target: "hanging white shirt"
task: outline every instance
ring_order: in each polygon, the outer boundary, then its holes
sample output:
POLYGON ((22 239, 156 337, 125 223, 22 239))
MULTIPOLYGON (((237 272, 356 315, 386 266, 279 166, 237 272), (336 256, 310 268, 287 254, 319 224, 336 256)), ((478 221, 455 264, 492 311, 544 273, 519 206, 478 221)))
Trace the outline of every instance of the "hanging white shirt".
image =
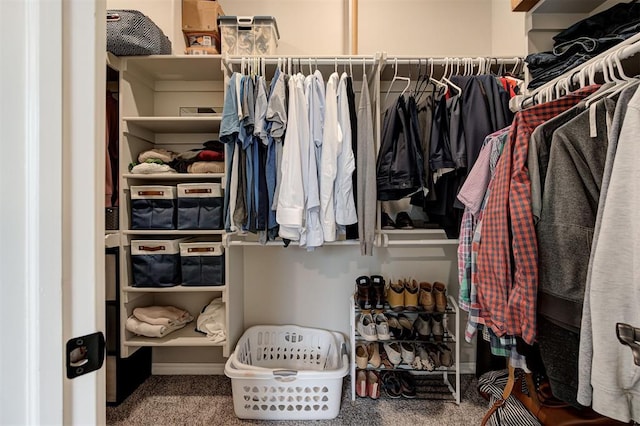
POLYGON ((300 239, 300 232, 303 226, 305 203, 305 194, 303 180, 301 158, 301 141, 309 141, 308 113, 304 91, 304 76, 298 75, 290 77, 288 86, 289 91, 288 126, 285 136, 281 169, 282 176, 276 214, 276 220, 280 226, 279 231, 280 237, 296 241, 300 239))
POLYGON ((320 169, 320 197, 321 223, 325 242, 331 242, 336 240, 336 221, 335 212, 334 189, 338 166, 338 156, 342 149, 342 134, 338 120, 338 105, 337 92, 339 80, 339 75, 335 72, 329 78, 326 86, 325 97, 325 107, 324 130, 322 141, 321 166, 320 169))
POLYGON ((320 221, 320 200, 318 174, 316 158, 316 141, 322 141, 322 122, 324 118, 324 83, 321 72, 317 71, 313 74, 308 76, 304 80, 304 87, 308 110, 309 139, 301 142, 301 155, 303 182, 305 189, 305 225, 300 236, 300 247, 306 247, 309 252, 316 247, 320 247, 324 243, 322 228, 320 221))
POLYGON ((348 75, 343 72, 338 87, 337 106, 338 120, 341 136, 342 143, 338 152, 337 167, 337 172, 335 182, 335 200, 336 222, 339 227, 339 233, 345 233, 344 226, 357 223, 357 215, 353 193, 353 184, 352 175, 355 170, 355 159, 352 147, 352 133, 349 109, 347 89, 347 81, 348 75))

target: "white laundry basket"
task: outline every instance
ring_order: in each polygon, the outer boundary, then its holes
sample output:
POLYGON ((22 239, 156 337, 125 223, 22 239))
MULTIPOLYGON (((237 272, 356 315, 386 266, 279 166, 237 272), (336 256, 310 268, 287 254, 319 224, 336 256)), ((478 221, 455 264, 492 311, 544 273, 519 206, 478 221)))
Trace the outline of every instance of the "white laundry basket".
POLYGON ((229 358, 225 366, 225 374, 232 379, 232 388, 235 414, 241 419, 286 420, 315 420, 335 418, 339 413, 342 391, 342 380, 348 374, 349 364, 345 341, 341 334, 329 331, 290 325, 284 326, 255 326, 248 329, 239 340, 234 352, 229 358))

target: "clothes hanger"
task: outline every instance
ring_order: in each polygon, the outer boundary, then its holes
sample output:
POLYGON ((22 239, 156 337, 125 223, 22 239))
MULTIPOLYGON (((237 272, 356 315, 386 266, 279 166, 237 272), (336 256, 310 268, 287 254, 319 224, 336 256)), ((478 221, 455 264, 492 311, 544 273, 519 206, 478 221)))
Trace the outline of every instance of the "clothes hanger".
MULTIPOLYGON (((610 54, 601 59, 602 67, 602 72, 605 83, 609 84, 611 83, 618 84, 624 80, 620 79, 615 75, 615 71, 613 70, 611 58, 612 54, 610 54)), ((596 102, 604 98, 610 94, 614 89, 615 91, 615 86, 612 86, 611 88, 599 91, 597 94, 587 98, 585 102, 585 107, 588 108, 596 102)))
POLYGON ((409 86, 411 81, 410 78, 398 76, 398 67, 397 58, 395 58, 394 71, 394 75, 386 93, 385 98, 385 104, 386 102, 389 94, 394 82, 397 80, 400 80, 407 81, 407 85, 403 91, 402 92, 400 96, 403 96, 405 92, 409 86))
MULTIPOLYGON (((462 89, 450 81, 445 72, 441 80, 441 81, 458 92, 458 95, 462 94, 462 89)), ((447 65, 450 59, 453 60, 452 58, 445 58, 447 65)), ((453 64, 451 67, 451 72, 453 72, 453 64)))

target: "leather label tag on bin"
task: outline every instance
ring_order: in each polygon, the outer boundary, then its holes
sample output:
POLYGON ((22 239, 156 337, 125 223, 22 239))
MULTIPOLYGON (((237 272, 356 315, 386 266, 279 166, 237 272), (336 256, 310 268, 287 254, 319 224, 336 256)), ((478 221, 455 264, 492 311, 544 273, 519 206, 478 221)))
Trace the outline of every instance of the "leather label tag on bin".
POLYGON ((215 251, 215 248, 213 247, 202 247, 200 248, 189 248, 188 251, 190 253, 209 252, 211 252, 215 251))
POLYGON ((164 195, 164 191, 138 191, 138 195, 141 196, 151 196, 155 195, 156 196, 160 196, 164 195))
POLYGON ((165 250, 165 246, 157 246, 153 247, 149 246, 140 246, 140 250, 145 251, 156 251, 165 250))
POLYGON ((213 191, 209 188, 202 188, 198 189, 187 189, 185 190, 185 194, 195 194, 210 193, 213 191))

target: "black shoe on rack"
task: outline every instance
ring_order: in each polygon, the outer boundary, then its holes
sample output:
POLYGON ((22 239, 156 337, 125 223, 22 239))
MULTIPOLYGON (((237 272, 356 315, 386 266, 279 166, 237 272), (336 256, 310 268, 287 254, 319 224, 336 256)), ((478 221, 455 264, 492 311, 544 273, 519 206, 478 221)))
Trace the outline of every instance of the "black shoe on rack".
POLYGON ((395 223, 396 228, 401 229, 412 229, 414 228, 412 220, 407 212, 401 212, 397 214, 396 219, 396 225, 395 223))
POLYGON ((371 304, 373 309, 383 309, 386 301, 385 296, 385 281, 383 277, 379 275, 373 275, 370 277, 371 285, 371 304))
POLYGON ((396 228, 396 225, 387 213, 383 212, 382 211, 381 218, 381 228, 384 230, 392 230, 396 228))
POLYGON ((371 298, 371 285, 369 277, 365 276, 361 276, 356 279, 357 288, 356 295, 356 304, 362 309, 371 309, 372 305, 371 298))

